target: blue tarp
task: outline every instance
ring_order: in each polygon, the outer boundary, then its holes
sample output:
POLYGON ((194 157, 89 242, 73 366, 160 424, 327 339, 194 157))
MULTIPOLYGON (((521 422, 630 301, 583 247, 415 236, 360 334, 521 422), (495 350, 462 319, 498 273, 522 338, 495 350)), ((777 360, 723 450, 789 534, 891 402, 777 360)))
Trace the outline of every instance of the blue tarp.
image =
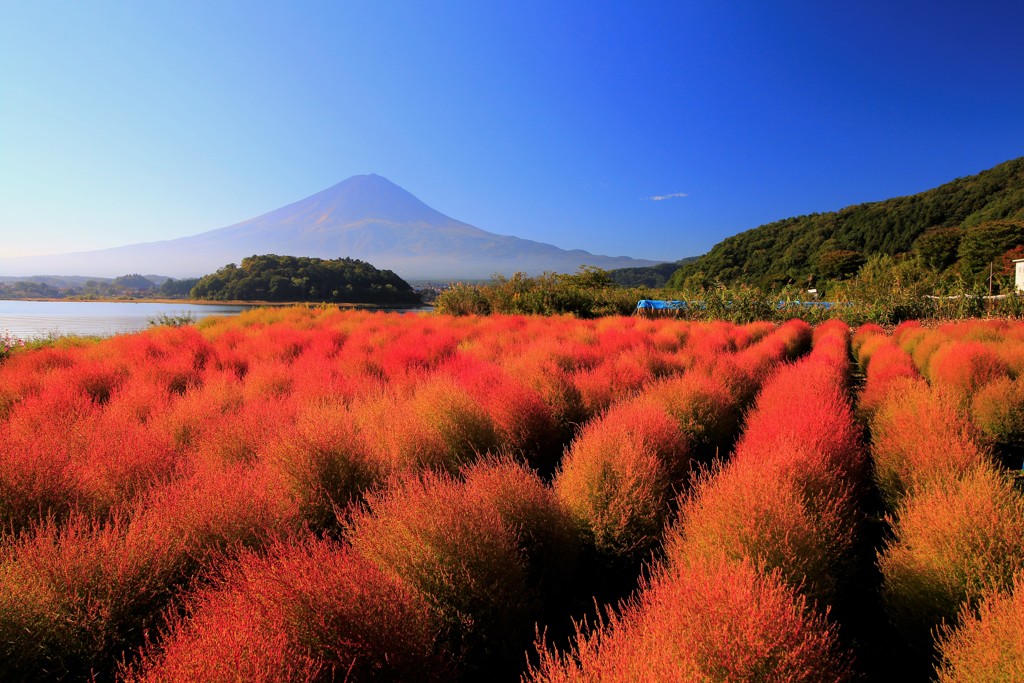
POLYGON ((687 308, 687 303, 683 301, 646 300, 640 300, 637 305, 637 309, 666 310, 677 310, 687 308))
MULTIPOLYGON (((675 300, 640 300, 637 305, 637 310, 685 310, 692 307, 704 309, 707 305, 703 302, 691 302, 675 300)), ((832 302, 820 301, 779 301, 777 306, 780 310, 788 306, 800 306, 804 307, 829 309, 837 304, 832 302)), ((732 302, 728 302, 724 305, 730 306, 732 302)), ((849 303, 845 305, 853 305, 849 303)))

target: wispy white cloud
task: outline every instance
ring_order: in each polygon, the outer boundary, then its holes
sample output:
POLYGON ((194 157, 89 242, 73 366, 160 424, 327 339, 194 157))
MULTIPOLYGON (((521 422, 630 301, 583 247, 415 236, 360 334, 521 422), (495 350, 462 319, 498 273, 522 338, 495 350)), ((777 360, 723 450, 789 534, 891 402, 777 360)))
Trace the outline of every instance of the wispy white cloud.
POLYGON ((644 198, 651 201, 662 201, 675 198, 681 198, 689 196, 688 193, 682 192, 679 192, 662 195, 657 195, 644 198))

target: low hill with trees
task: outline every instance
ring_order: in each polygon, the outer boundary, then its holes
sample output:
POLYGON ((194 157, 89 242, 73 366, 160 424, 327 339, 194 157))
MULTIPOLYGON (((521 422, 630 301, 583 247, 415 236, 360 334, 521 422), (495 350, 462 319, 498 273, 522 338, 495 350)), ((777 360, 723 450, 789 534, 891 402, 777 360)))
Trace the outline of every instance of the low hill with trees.
POLYGON ((920 257, 923 264, 938 271, 956 270, 957 277, 969 279, 1002 267, 1005 254, 1024 242, 1024 156, 918 194, 848 207, 838 211, 790 218, 754 228, 723 240, 706 254, 678 269, 668 282, 669 287, 682 288, 708 282, 739 283, 775 290, 791 285, 812 286, 821 281, 845 280, 855 275, 869 259, 887 256, 899 259, 920 257))
POLYGON ((687 257, 674 262, 660 263, 653 266, 621 268, 607 271, 608 276, 615 284, 626 287, 646 287, 657 288, 665 286, 670 277, 682 266, 697 260, 698 257, 687 257))
POLYGON ((243 258, 241 265, 229 264, 199 279, 191 291, 191 297, 196 299, 289 302, 373 303, 384 304, 420 304, 419 297, 409 284, 389 270, 381 270, 363 261, 351 258, 325 259, 267 254, 243 258))

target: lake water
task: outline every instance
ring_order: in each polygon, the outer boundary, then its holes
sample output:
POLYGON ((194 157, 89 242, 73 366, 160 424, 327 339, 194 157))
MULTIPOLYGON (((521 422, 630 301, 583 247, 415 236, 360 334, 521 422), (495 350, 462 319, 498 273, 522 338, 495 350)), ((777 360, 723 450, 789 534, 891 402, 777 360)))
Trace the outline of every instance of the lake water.
POLYGON ((235 315, 253 307, 246 305, 202 305, 182 303, 119 302, 49 302, 0 300, 0 331, 6 330, 17 337, 27 339, 51 334, 100 335, 104 336, 141 330, 149 327, 149 319, 162 315, 191 314, 196 320, 209 316, 235 315))

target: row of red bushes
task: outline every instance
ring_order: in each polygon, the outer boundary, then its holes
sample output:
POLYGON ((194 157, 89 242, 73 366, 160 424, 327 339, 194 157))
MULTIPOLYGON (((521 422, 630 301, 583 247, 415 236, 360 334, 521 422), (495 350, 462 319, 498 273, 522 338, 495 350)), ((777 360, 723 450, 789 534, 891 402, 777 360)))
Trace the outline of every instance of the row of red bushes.
MULTIPOLYGON (((1008 594, 1024 566, 1024 498, 994 459, 972 415, 979 417, 979 399, 994 385, 1010 381, 1016 370, 998 360, 997 351, 986 344, 1004 338, 991 336, 997 324, 979 322, 926 330, 914 325, 902 326, 891 337, 879 329, 859 329, 859 359, 867 370, 862 402, 871 430, 876 482, 890 510, 891 537, 879 554, 883 596, 887 610, 911 650, 916 649, 924 662, 931 661, 933 647, 941 659, 939 670, 941 680, 1015 680, 1024 668, 1024 659, 1013 645, 1024 640, 1024 622, 1013 618, 1023 612, 1008 594), (923 369, 931 383, 916 373, 923 369)), ((1020 334, 1020 326, 1000 331, 1020 334)))
POLYGON ((817 329, 810 357, 778 370, 765 384, 747 418, 744 432, 730 462, 707 469, 683 501, 678 519, 666 538, 665 555, 639 593, 590 628, 582 624, 570 650, 543 649, 540 663, 528 673, 531 681, 740 680, 806 681, 842 680, 849 672, 850 660, 837 644, 836 627, 827 620, 828 608, 845 578, 857 524, 858 497, 867 466, 847 392, 849 330, 843 323, 830 323, 817 329))

